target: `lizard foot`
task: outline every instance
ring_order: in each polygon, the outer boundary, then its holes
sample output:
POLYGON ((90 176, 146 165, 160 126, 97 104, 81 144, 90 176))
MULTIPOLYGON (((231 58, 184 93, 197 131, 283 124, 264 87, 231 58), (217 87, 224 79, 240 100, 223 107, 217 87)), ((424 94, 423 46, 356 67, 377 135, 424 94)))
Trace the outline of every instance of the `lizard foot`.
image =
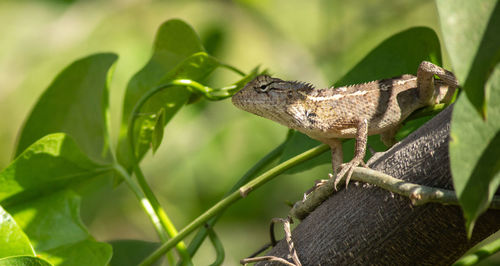
MULTIPOLYGON (((335 190, 337 190, 337 184, 341 181, 344 176, 346 177, 346 181, 345 181, 347 189, 347 187, 351 178, 354 168, 360 165, 364 167, 367 167, 365 163, 364 163, 362 159, 358 160, 354 159, 349 162, 345 163, 340 166, 341 170, 336 176, 335 178, 334 185, 335 190)), ((330 178, 333 178, 333 174, 329 174, 330 178)))

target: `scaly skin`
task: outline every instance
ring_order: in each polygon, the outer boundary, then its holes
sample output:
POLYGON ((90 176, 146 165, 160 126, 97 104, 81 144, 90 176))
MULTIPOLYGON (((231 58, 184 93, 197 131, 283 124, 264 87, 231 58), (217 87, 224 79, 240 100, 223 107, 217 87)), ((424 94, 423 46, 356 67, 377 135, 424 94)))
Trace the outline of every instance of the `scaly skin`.
POLYGON ((354 167, 364 164, 363 159, 366 152, 367 135, 381 134, 382 140, 389 145, 394 144, 394 135, 402 122, 415 110, 428 105, 432 105, 454 90, 457 86, 457 81, 452 73, 424 60, 420 65, 417 72, 417 76, 408 75, 344 87, 334 88, 318 89, 307 83, 283 80, 266 76, 258 76, 232 97, 233 104, 238 108, 275 121, 285 126, 301 132, 330 146, 332 153, 332 166, 334 173, 341 167, 341 171, 336 175, 336 185, 345 174, 347 186, 354 167), (356 138, 356 149, 354 158, 349 162, 342 165, 342 155, 341 138, 356 138), (440 76, 440 80, 434 80, 434 75, 440 76))

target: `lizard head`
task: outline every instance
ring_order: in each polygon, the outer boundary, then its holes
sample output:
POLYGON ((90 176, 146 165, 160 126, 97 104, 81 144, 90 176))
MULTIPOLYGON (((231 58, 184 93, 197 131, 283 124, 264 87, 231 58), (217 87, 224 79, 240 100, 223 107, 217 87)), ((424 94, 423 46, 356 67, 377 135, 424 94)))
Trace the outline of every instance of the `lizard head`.
POLYGON ((294 103, 303 99, 305 94, 313 89, 312 85, 300 82, 292 81, 286 81, 265 75, 257 77, 245 85, 245 87, 232 96, 232 101, 235 106, 245 111, 273 120, 284 125, 289 126, 292 114, 288 110, 294 103))

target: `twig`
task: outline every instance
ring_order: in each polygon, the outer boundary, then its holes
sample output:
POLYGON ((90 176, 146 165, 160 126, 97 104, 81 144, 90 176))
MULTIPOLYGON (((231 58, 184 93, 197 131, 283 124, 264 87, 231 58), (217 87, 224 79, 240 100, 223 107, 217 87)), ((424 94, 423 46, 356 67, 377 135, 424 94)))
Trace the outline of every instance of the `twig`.
POLYGON ((288 246, 291 257, 294 262, 296 266, 302 266, 302 265, 299 259, 293 242, 291 238, 291 232, 290 225, 292 221, 293 220, 289 217, 286 218, 288 219, 280 219, 280 221, 282 221, 284 226, 285 236, 286 241, 288 246))
MULTIPOLYGON (((275 261, 283 263, 287 265, 296 266, 302 266, 302 265, 299 259, 291 237, 291 232, 290 225, 293 221, 289 216, 285 219, 281 218, 272 218, 272 224, 279 223, 279 222, 283 223, 285 234, 285 239, 290 253, 289 255, 294 263, 291 263, 284 259, 278 257, 270 256, 252 257, 240 260, 241 264, 245 265, 248 263, 262 261, 275 261)), ((274 232, 271 235, 274 240, 274 232)))
POLYGON ((240 260, 240 263, 243 265, 247 265, 248 263, 264 261, 273 261, 282 263, 289 266, 296 266, 295 264, 291 263, 284 259, 278 257, 272 256, 261 256, 263 257, 247 258, 240 260))
POLYGON ((256 251, 249 256, 248 257, 248 258, 252 258, 257 256, 259 254, 263 252, 269 248, 273 246, 272 243, 268 243, 264 245, 256 251))
MULTIPOLYGON (((459 205, 459 202, 454 191, 450 190, 437 188, 416 184, 402 180, 369 168, 360 167, 356 167, 351 178, 354 180, 376 185, 382 188, 397 194, 408 197, 413 205, 422 205, 431 202, 454 205, 459 205)), ((293 216, 302 220, 325 200, 335 192, 332 178, 314 191, 308 195, 306 199, 296 203, 290 213, 293 216)), ((500 209, 500 196, 494 196, 489 207, 491 209, 500 209)))

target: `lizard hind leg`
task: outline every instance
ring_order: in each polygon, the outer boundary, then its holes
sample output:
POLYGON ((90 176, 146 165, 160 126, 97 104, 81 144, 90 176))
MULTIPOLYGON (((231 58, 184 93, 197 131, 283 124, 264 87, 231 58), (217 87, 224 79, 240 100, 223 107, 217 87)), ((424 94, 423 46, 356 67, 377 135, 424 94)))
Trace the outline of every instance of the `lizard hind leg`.
POLYGON ((328 141, 328 145, 330 146, 331 152, 331 158, 333 175, 335 175, 339 170, 343 162, 343 157, 342 142, 338 139, 333 139, 328 141))
POLYGON ((398 125, 391 128, 384 132, 380 133, 380 140, 389 148, 393 146, 397 141, 395 137, 395 136, 400 128, 401 126, 402 125, 398 125))
POLYGON ((434 75, 438 76, 442 81, 450 87, 450 89, 454 89, 459 86, 456 78, 453 73, 434 64, 427 61, 423 61, 419 66, 417 73, 417 82, 419 90, 419 98, 422 103, 431 105, 434 104, 435 100, 439 95, 440 92, 435 89, 434 82, 434 75))

